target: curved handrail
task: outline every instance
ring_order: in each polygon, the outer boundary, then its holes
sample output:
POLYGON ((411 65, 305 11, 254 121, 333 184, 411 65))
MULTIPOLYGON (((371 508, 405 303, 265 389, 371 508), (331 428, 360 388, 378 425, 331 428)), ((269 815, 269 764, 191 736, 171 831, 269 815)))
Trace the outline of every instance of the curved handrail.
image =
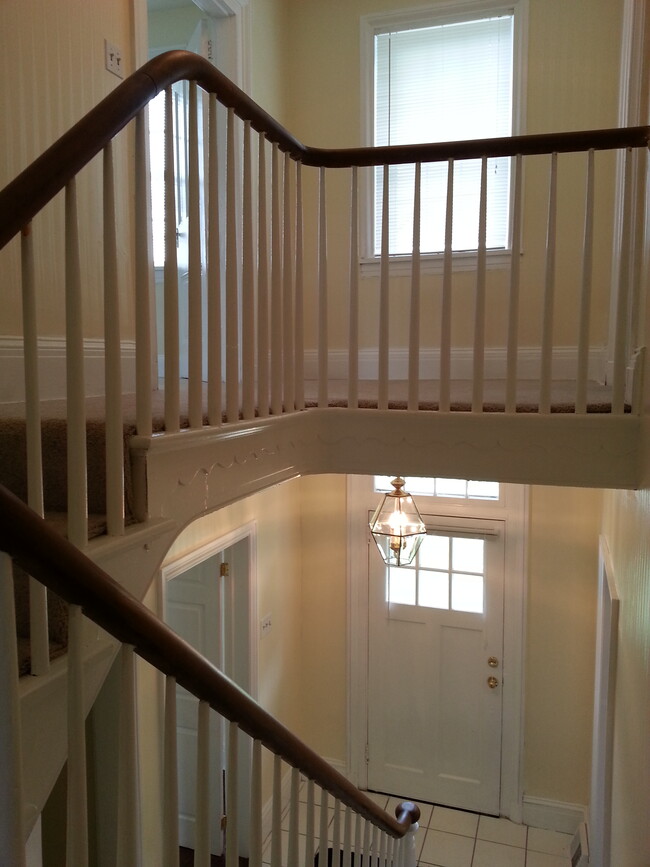
POLYGON ((419 808, 410 802, 403 802, 398 808, 395 820, 333 768, 143 605, 4 486, 0 485, 0 549, 10 555, 29 573, 70 603, 81 606, 87 616, 121 642, 133 646, 138 654, 201 700, 207 701, 214 710, 237 724, 244 731, 350 807, 393 837, 403 837, 420 816, 419 808))
POLYGON ((223 105, 233 109, 241 119, 250 121, 253 128, 305 165, 333 168, 393 164, 487 157, 647 146, 650 141, 650 127, 646 126, 450 142, 392 146, 332 149, 305 146, 207 60, 188 51, 170 51, 155 57, 119 85, 94 108, 0 192, 0 249, 16 234, 156 95, 174 82, 185 79, 194 80, 206 90, 217 94, 223 105))

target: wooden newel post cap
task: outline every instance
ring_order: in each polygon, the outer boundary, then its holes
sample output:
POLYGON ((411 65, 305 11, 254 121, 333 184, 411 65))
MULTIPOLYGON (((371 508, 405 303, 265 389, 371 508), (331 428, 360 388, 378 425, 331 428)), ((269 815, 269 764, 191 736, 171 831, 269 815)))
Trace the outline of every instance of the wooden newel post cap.
POLYGON ((404 823, 407 817, 410 816, 411 824, 418 822, 421 814, 420 808, 414 803, 409 801, 399 803, 395 809, 395 813, 396 817, 400 823, 404 823))

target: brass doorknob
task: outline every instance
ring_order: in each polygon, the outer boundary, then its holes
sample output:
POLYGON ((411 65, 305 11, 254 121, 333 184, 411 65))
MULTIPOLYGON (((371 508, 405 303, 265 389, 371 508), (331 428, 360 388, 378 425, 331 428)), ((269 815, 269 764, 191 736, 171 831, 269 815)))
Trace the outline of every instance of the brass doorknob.
POLYGON ((498 686, 499 682, 497 678, 493 676, 491 676, 487 678, 487 682, 488 686, 492 689, 494 689, 498 686))
POLYGON ((493 656, 490 656, 487 661, 489 666, 493 668, 499 667, 498 666, 499 662, 497 658, 493 656))

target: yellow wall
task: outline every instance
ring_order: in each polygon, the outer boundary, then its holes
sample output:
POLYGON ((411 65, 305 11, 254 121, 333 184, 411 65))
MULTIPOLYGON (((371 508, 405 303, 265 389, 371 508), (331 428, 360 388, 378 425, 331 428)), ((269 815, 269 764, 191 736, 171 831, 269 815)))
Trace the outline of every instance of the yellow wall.
MULTIPOLYGON (((623 0, 530 0, 525 132, 535 133, 616 126, 621 24, 623 0)), ((306 144, 327 147, 357 146, 361 143, 360 60, 360 15, 416 6, 411 0, 290 0, 289 105, 289 129, 306 144)), ((545 212, 548 196, 548 158, 534 158, 525 172, 525 207, 522 267, 521 345, 539 345, 544 276, 545 212)), ((565 346, 577 346, 577 290, 580 280, 579 263, 569 245, 580 243, 584 194, 584 159, 567 158, 561 162, 562 201, 569 209, 558 230, 555 344, 565 346)), ((347 337, 347 305, 344 296, 348 283, 349 211, 349 178, 347 169, 328 174, 328 201, 332 214, 329 225, 330 340, 338 347, 345 347, 347 337)), ((604 168, 598 188, 598 205, 603 216, 596 231, 593 342, 605 343, 611 261, 612 159, 601 155, 596 162, 604 168)), ((505 347, 508 271, 503 269, 488 272, 488 304, 487 343, 494 347, 505 347)), ((454 345, 471 346, 475 276, 471 271, 454 275, 454 345)), ((422 330, 424 346, 437 346, 441 277, 427 274, 423 277, 422 330)), ((407 346, 409 277, 397 278, 392 282, 391 338, 396 345, 407 346)), ((367 347, 377 345, 378 324, 376 316, 377 277, 361 280, 362 344, 367 347)), ((307 268, 315 267, 316 229, 313 218, 306 216, 307 268)), ((315 213, 315 181, 306 173, 306 212, 315 213)), ((313 346, 315 334, 310 330, 307 337, 313 346)), ((308 323, 316 313, 308 307, 308 323)))
POLYGON ((648 821, 648 807, 650 800, 650 491, 645 489, 637 492, 608 492, 605 498, 604 531, 611 553, 615 581, 620 599, 616 683, 616 704, 614 730, 614 763, 612 819, 612 864, 618 867, 646 867, 650 853, 650 825, 648 821))
POLYGON ((589 802, 594 671, 594 653, 598 560, 598 542, 602 505, 602 492, 595 490, 533 486, 530 495, 529 562, 527 593, 524 795, 584 805, 589 802))
MULTIPOLYGON (((0 154, 0 189, 7 183, 116 86, 120 80, 104 68, 104 38, 121 48, 126 75, 132 72, 132 47, 131 0, 64 0, 54 3, 43 0, 4 0, 0 5, 0 32, 2 36, 2 57, 0 61, 0 154)), ((55 241, 60 232, 62 196, 58 196, 53 210, 34 221, 36 243, 43 254, 37 271, 39 322, 43 335, 63 334, 63 271, 60 253, 63 241, 55 241)), ((82 227, 81 253, 88 268, 88 276, 83 285, 85 333, 89 337, 100 337, 102 320, 101 265, 93 233, 101 230, 101 204, 92 200, 91 191, 101 183, 101 164, 96 160, 79 180, 79 222, 82 227)), ((16 240, 0 254, 0 269, 3 297, 2 334, 22 334, 18 285, 19 248, 16 240)), ((128 304, 130 248, 126 226, 120 225, 118 232, 123 306, 128 304)), ((115 150, 118 168, 125 155, 126 141, 122 137, 115 150)), ((116 187, 118 202, 129 194, 126 179, 116 187)))

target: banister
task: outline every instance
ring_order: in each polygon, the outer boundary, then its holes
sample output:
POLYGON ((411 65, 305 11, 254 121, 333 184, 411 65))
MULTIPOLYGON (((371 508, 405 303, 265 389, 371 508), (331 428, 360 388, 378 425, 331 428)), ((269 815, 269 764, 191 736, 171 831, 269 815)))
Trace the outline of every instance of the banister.
POLYGON ((650 141, 650 127, 645 126, 449 142, 391 146, 332 149, 305 146, 207 60, 188 51, 170 51, 152 59, 118 86, 66 133, 0 192, 0 249, 31 220, 40 209, 52 198, 156 95, 174 82, 185 79, 194 80, 207 91, 216 93, 225 107, 232 107, 241 119, 250 121, 252 127, 304 165, 335 168, 476 158, 485 155, 492 157, 647 146, 650 141))
POLYGON ((0 549, 10 555, 30 574, 70 603, 81 606, 87 616, 121 642, 133 646, 138 654, 165 674, 175 677, 178 683, 223 716, 238 723, 240 728, 354 810, 394 837, 404 836, 419 817, 419 807, 407 801, 398 807, 396 819, 389 815, 333 768, 137 600, 99 567, 52 528, 16 496, 0 484, 0 549))

